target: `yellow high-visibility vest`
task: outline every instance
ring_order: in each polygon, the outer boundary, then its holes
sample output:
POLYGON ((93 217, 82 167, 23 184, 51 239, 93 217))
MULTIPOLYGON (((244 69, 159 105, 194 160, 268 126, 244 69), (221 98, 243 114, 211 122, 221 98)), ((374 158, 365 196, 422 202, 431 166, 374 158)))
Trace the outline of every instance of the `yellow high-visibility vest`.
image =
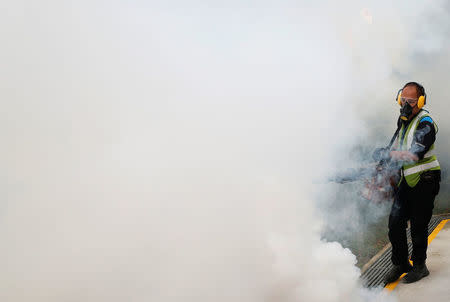
MULTIPOLYGON (((434 153, 434 143, 428 151, 420 161, 414 162, 405 162, 402 166, 402 179, 404 178, 409 186, 412 187, 416 186, 420 179, 421 174, 426 171, 436 170, 440 170, 440 166, 436 156, 434 153)), ((421 110, 411 121, 408 126, 405 134, 402 140, 400 142, 400 137, 397 138, 399 150, 402 151, 408 151, 411 147, 414 139, 414 135, 418 125, 421 119, 428 116, 429 117, 427 110, 421 110)), ((437 134, 438 129, 434 120, 433 123, 437 134)), ((404 129, 404 125, 402 125, 399 133, 403 133, 404 129)))

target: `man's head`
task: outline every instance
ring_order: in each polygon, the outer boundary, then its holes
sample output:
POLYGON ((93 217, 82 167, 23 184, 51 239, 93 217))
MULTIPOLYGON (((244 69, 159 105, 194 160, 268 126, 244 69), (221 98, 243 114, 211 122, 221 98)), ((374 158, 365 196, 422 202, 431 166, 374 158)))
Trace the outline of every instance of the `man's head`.
POLYGON ((398 97, 399 103, 402 107, 401 111, 402 115, 402 119, 409 120, 413 118, 420 110, 424 104, 425 92, 423 87, 417 83, 411 82, 406 84, 400 92, 398 97))

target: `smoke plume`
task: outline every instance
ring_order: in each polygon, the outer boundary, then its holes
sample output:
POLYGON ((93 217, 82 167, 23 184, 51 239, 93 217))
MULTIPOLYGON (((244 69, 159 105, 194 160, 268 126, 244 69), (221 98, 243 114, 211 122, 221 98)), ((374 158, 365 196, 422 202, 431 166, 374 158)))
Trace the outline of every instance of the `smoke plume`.
MULTIPOLYGON (((369 149, 385 141, 394 128, 397 110, 392 96, 406 79, 420 80, 430 92, 430 107, 443 109, 444 66, 448 66, 448 5, 438 1, 388 3, 348 1, 344 3, 295 1, 189 1, 46 1, 3 1, 0 8, 2 47, 0 85, 2 109, 0 121, 3 147, 0 153, 2 187, 0 209, 0 297, 5 301, 313 301, 364 301, 381 297, 360 288, 355 256, 336 242, 321 240, 326 226, 360 214, 354 190, 329 184, 313 185, 313 179, 324 179, 343 167, 357 166, 367 159, 354 146, 369 149), (349 196, 341 207, 336 207, 336 196, 349 196)), ((439 110, 436 115, 444 135, 449 128, 439 110)), ((353 232, 362 222, 352 227, 350 223, 338 232, 353 232)), ((387 209, 381 209, 379 213, 366 215, 376 221, 387 209)))

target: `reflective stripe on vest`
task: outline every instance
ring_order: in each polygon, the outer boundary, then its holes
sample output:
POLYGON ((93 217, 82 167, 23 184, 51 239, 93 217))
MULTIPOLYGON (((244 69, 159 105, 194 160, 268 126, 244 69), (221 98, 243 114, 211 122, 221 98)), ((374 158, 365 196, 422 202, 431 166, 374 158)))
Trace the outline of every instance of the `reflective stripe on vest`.
POLYGON ((437 159, 425 164, 418 165, 410 168, 404 169, 403 173, 405 177, 413 174, 416 173, 421 172, 426 170, 430 170, 432 168, 438 167, 440 166, 438 161, 437 159))
MULTIPOLYGON (((425 155, 423 159, 417 162, 409 163, 404 163, 402 167, 402 174, 405 179, 407 183, 410 187, 414 187, 418 183, 420 179, 420 175, 425 171, 434 170, 440 170, 440 166, 438 161, 434 153, 434 143, 425 155)), ((403 140, 399 141, 399 150, 406 151, 411 149, 414 138, 414 134, 421 119, 427 116, 429 116, 427 111, 421 110, 413 119, 410 123, 403 138, 403 140)), ((404 127, 403 124, 399 133, 403 133, 404 127)), ((435 123, 433 124, 437 133, 437 127, 435 123)))

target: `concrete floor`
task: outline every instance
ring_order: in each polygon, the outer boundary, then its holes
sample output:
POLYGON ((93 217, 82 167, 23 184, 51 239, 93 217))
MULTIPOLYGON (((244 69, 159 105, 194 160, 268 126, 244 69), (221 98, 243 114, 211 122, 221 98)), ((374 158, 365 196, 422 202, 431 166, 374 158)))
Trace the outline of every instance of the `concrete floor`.
POLYGON ((450 301, 450 219, 429 245, 427 255, 427 265, 430 275, 417 282, 409 284, 399 283, 392 293, 398 300, 400 302, 404 301, 411 302, 434 301, 450 301))

